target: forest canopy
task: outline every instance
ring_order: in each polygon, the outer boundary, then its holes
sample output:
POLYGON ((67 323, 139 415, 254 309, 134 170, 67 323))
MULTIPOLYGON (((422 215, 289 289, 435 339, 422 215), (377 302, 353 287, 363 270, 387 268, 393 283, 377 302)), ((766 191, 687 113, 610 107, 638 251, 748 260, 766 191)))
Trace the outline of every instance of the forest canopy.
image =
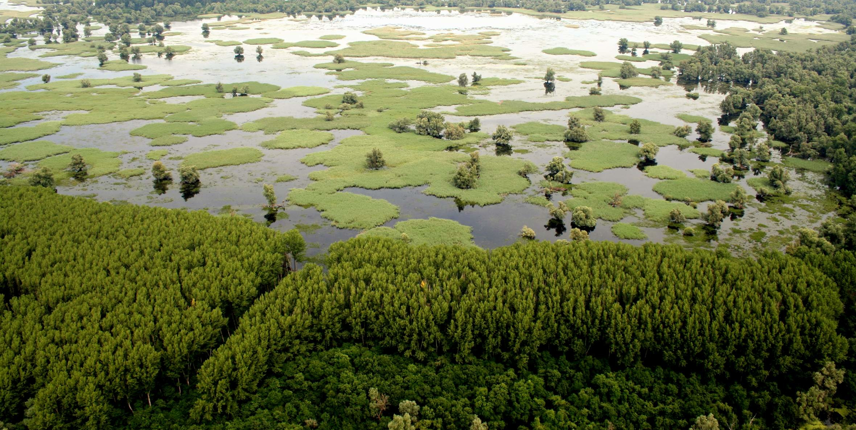
POLYGON ((853 342, 853 275, 837 266, 854 258, 845 250, 826 257, 803 248, 800 258, 771 252, 756 259, 739 259, 722 252, 695 251, 653 244, 640 247, 604 242, 524 243, 488 251, 472 247, 414 246, 379 238, 357 238, 331 246, 324 268, 311 264, 289 273, 289 262, 303 251, 297 232, 280 233, 239 218, 134 206, 118 206, 58 195, 44 189, 0 187, 0 334, 0 419, 7 428, 354 428, 468 429, 476 420, 492 429, 543 428, 689 428, 699 416, 710 414, 738 428, 793 428, 818 420, 842 421, 841 408, 852 407, 854 379, 844 372, 835 398, 804 405, 818 373, 836 376, 849 366, 848 341, 853 342))

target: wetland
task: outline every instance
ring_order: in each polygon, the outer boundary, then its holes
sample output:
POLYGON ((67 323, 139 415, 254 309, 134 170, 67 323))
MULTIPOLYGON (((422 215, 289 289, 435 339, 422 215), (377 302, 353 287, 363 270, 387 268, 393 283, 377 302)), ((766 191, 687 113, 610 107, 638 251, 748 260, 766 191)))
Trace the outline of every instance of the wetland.
MULTIPOLYGON (((720 106, 726 95, 710 87, 678 85, 674 71, 662 67, 664 58, 686 59, 700 46, 728 41, 741 52, 778 45, 798 51, 847 39, 844 35, 803 19, 769 22, 719 20, 716 29, 702 27, 694 17, 666 18, 663 23, 547 18, 507 11, 471 12, 365 8, 347 16, 227 16, 172 23, 158 47, 140 37, 127 43, 136 56, 125 62, 112 42, 103 66, 96 57, 109 27, 92 23, 91 36, 72 43, 5 44, 0 71, 0 170, 21 162, 25 170, 9 182, 22 184, 41 166, 53 170, 59 193, 112 202, 206 211, 216 215, 246 217, 280 231, 297 228, 310 244, 309 255, 320 255, 333 243, 362 234, 392 237, 419 243, 464 243, 491 249, 516 242, 524 225, 540 240, 569 240, 575 207, 589 207, 596 224, 584 227, 592 240, 673 243, 692 248, 724 246, 738 254, 785 247, 799 227, 817 227, 835 207, 822 180, 828 165, 789 157, 775 147, 769 161, 757 162, 727 183, 713 181, 710 172, 729 148, 738 118, 722 117, 720 106), (702 216, 715 200, 728 200, 738 187, 749 196, 748 202, 721 222, 718 229, 706 228, 702 216), (792 193, 785 198, 755 198, 776 165, 788 171, 792 193), (471 186, 456 186, 456 174, 476 152, 480 168, 471 186), (87 179, 77 182, 65 168, 77 153, 89 167, 87 179), (194 166, 201 186, 189 193, 179 185, 179 171, 194 166), (418 117, 435 114, 446 132, 421 134, 418 117), (175 177, 172 184, 153 184, 151 166, 157 160, 175 177), (546 168, 558 156, 572 180, 548 180, 546 168), (565 144, 570 119, 588 134, 585 143, 565 144), (384 155, 383 169, 367 169, 366 154, 376 148, 384 155), (262 191, 265 184, 273 185, 277 209, 273 214, 262 191), (707 142, 699 142, 698 123, 708 121, 714 125, 707 142), (639 153, 647 142, 657 147, 655 160, 645 163, 639 153), (619 53, 618 39, 628 39, 640 56, 619 53), (493 138, 504 127, 513 133, 506 144, 493 138), (674 209, 687 218, 677 227, 668 217, 674 209), (403 118, 413 124, 393 131, 390 124, 403 118), (680 53, 669 53, 675 40, 684 45, 680 53), (623 64, 633 64, 634 76, 626 77, 623 64), (465 125, 460 136, 450 134, 456 124, 465 125), (690 131, 680 138, 675 129, 686 125, 690 131), (556 75, 544 85, 548 68, 556 75), (479 126, 465 130, 477 117, 479 126)), ((761 127, 756 125, 754 140, 767 140, 761 127)))

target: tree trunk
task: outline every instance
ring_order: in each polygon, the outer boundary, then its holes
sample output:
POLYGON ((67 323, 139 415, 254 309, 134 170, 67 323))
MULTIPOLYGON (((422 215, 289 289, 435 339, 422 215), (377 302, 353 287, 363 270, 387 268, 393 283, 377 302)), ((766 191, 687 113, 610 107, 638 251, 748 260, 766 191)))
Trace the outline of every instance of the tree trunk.
POLYGON ((150 396, 150 392, 147 392, 147 399, 149 407, 153 406, 152 405, 150 396))

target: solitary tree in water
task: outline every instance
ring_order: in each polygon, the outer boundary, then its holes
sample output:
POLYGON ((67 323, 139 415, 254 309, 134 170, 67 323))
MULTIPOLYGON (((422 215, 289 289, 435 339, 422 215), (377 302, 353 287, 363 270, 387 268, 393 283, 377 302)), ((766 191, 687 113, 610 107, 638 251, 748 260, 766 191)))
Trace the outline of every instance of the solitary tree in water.
POLYGON ((496 130, 492 137, 496 145, 508 145, 511 140, 513 136, 513 132, 503 125, 499 125, 496 130))
POLYGON ((169 171, 165 167, 161 161, 155 161, 152 166, 152 175, 155 182, 167 182, 172 181, 172 177, 169 171))
POLYGON ((464 87, 468 86, 469 82, 468 78, 466 73, 461 73, 458 78, 458 83, 460 87, 464 87))
POLYGON ((72 156, 71 162, 68 167, 68 170, 73 178, 79 181, 85 180, 88 175, 88 169, 81 155, 77 154, 72 156))

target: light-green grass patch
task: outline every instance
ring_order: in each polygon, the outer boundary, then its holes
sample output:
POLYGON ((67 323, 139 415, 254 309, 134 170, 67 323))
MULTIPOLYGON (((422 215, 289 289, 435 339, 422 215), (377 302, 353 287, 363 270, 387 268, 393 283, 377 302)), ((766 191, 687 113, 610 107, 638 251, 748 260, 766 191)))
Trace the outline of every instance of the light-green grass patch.
POLYGON ((204 42, 213 43, 218 46, 225 47, 233 46, 237 46, 243 44, 239 41, 229 40, 207 40, 204 42))
POLYGON ((407 66, 395 66, 390 63, 367 63, 352 61, 347 61, 343 63, 324 63, 314 66, 318 68, 331 70, 330 74, 336 75, 339 79, 344 80, 382 79, 399 80, 411 80, 422 81, 432 83, 446 83, 455 78, 452 76, 435 73, 423 69, 407 66))
POLYGON ((39 167, 47 167, 53 172, 55 180, 62 181, 71 178, 71 174, 66 170, 71 162, 72 156, 80 154, 88 168, 88 177, 93 178, 118 172, 122 162, 119 158, 120 152, 103 151, 93 148, 83 148, 81 149, 76 149, 68 153, 47 158, 39 162, 39 167))
MULTIPOLYGON (((619 221, 628 215, 630 209, 638 203, 626 196, 628 189, 623 185, 611 182, 588 182, 574 185, 571 191, 572 198, 565 201, 565 203, 569 208, 573 209, 579 206, 586 206, 592 208, 594 217, 608 221, 619 221), (610 203, 615 194, 622 196, 622 203, 618 206, 612 206, 610 203)), ((530 201, 530 203, 537 203, 537 201, 530 201)))
POLYGON ((307 130, 287 130, 280 133, 275 139, 261 143, 261 146, 270 149, 313 148, 328 143, 333 140, 334 136, 330 133, 321 131, 307 130))
POLYGON ((799 52, 804 52, 810 49, 815 49, 822 46, 835 44, 849 40, 849 36, 839 32, 818 34, 797 33, 793 32, 786 35, 781 35, 778 30, 772 30, 762 33, 751 32, 744 28, 732 27, 714 31, 718 34, 704 34, 699 37, 713 44, 730 43, 733 47, 744 48, 767 49, 776 51, 799 52))
POLYGON ((516 133, 526 136, 530 142, 561 141, 564 139, 564 132, 568 129, 562 125, 546 124, 539 122, 528 122, 512 126, 516 133))
POLYGON ((305 207, 314 207, 321 212, 321 216, 332 221, 332 225, 340 228, 363 229, 375 227, 399 216, 399 209, 387 201, 353 193, 341 192, 330 194, 313 192, 306 189, 293 189, 289 194, 289 201, 294 204, 305 207))
POLYGON ((154 150, 150 151, 146 154, 146 158, 153 161, 156 161, 161 159, 168 154, 168 150, 164 149, 162 150, 154 150))
POLYGON ((0 62, 0 72, 15 71, 19 71, 23 72, 30 71, 35 71, 53 68, 59 65, 59 63, 50 62, 34 59, 16 57, 10 58, 4 56, 0 62))
POLYGON ((299 178, 293 175, 285 174, 277 177, 275 181, 277 183, 281 183, 293 181, 299 178))
POLYGON ((739 185, 732 183, 721 183, 713 181, 693 178, 686 178, 659 182, 652 189, 669 200, 691 201, 699 202, 721 200, 726 201, 730 200, 730 195, 739 185))
POLYGON ((430 246, 441 245, 473 246, 472 228, 451 220, 435 218, 417 219, 398 222, 393 228, 387 227, 379 227, 363 232, 360 236, 388 238, 394 240, 404 240, 402 235, 406 234, 409 243, 415 246, 424 245, 430 246))
POLYGON ((52 156, 68 152, 74 149, 72 146, 60 145, 47 141, 31 141, 14 145, 0 149, 0 160, 24 162, 39 160, 52 156))
POLYGON ((39 76, 38 74, 28 73, 2 73, 0 76, 0 89, 8 89, 13 88, 19 85, 17 81, 39 76))
POLYGON ((146 169, 142 168, 133 168, 121 170, 115 173, 114 175, 124 179, 128 179, 132 177, 140 176, 145 175, 146 169))
POLYGON ((599 172, 609 169, 623 167, 632 167, 638 163, 638 158, 639 148, 635 145, 627 143, 607 141, 591 141, 582 144, 580 149, 566 153, 566 157, 571 159, 571 165, 573 168, 595 172, 599 172))
POLYGON ((645 168, 646 175, 652 178, 659 179, 664 179, 669 180, 685 178, 686 174, 682 171, 665 165, 659 165, 655 166, 649 166, 645 168))
POLYGON ((652 221, 665 223, 669 221, 669 215, 672 210, 679 209, 686 219, 696 219, 700 217, 699 211, 691 206, 681 202, 670 201, 658 199, 645 198, 642 208, 645 218, 652 221))
POLYGON ((101 70, 118 72, 122 71, 141 70, 148 68, 144 65, 131 64, 123 60, 111 60, 113 61, 108 61, 102 66, 98 68, 101 70))
POLYGON ((637 78, 619 79, 615 81, 622 87, 654 87, 674 85, 672 83, 664 81, 660 79, 653 78, 635 77, 637 78))
POLYGON ((256 38, 243 41, 244 44, 253 45, 260 45, 277 44, 283 42, 283 39, 277 38, 256 38))
POLYGON ((191 154, 185 157, 181 166, 194 166, 199 170, 218 167, 254 163, 260 161, 264 155, 259 149, 244 147, 207 151, 191 154))
POLYGON ((291 87, 282 89, 278 91, 269 92, 262 95, 265 97, 276 99, 288 99, 296 97, 305 97, 321 95, 329 93, 329 89, 323 87, 307 86, 300 86, 296 87, 291 87))
POLYGON ((611 230, 614 235, 621 239, 630 240, 642 240, 647 239, 647 235, 638 227, 631 224, 619 222, 612 225, 611 230))
POLYGON ((343 39, 347 36, 341 35, 332 34, 330 35, 324 35, 319 37, 320 40, 338 40, 343 39))
POLYGON ((539 103, 511 100, 507 100, 500 102, 495 102, 484 100, 471 100, 470 104, 457 107, 454 114, 465 116, 478 116, 517 113, 529 111, 558 110, 595 107, 610 107, 618 105, 630 105, 642 102, 638 97, 619 95, 596 95, 594 96, 571 96, 562 101, 539 103))
POLYGON ((783 164, 788 167, 798 169, 802 169, 814 172, 822 173, 828 171, 832 166, 832 164, 823 160, 808 160, 792 157, 783 157, 783 164))
POLYGON ((337 43, 325 40, 308 40, 310 41, 286 42, 281 41, 273 44, 272 49, 286 49, 294 47, 305 48, 332 48, 340 45, 337 43))
POLYGON ((207 119, 196 123, 181 123, 177 122, 148 124, 136 129, 131 130, 130 134, 136 136, 140 136, 154 139, 174 134, 179 135, 192 135, 196 137, 201 137, 224 133, 228 131, 236 129, 237 125, 233 122, 220 119, 207 119))
POLYGON ((366 41, 353 42, 343 49, 326 53, 330 55, 340 54, 346 57, 377 57, 423 59, 451 59, 461 56, 491 57, 498 59, 511 59, 508 48, 476 43, 464 43, 444 45, 424 48, 410 42, 386 40, 366 41))
POLYGON ((708 179, 710 176, 711 171, 703 169, 689 169, 690 172, 696 177, 702 179, 708 179))
POLYGON ((6 145, 11 143, 22 142, 33 140, 56 133, 61 129, 61 122, 44 122, 31 127, 0 128, 0 145, 6 145))
POLYGON ((542 52, 546 54, 553 55, 574 55, 588 57, 592 57, 597 55, 591 51, 581 50, 577 50, 561 47, 557 47, 543 50, 542 52))
POLYGON ((187 136, 175 135, 166 135, 154 139, 149 142, 149 145, 157 147, 160 146, 171 146, 180 144, 184 143, 188 140, 187 136))
POLYGON ((680 119, 685 122, 690 123, 698 123, 704 121, 709 121, 709 119, 703 116, 693 115, 685 113, 682 113, 675 116, 679 119, 680 119))
POLYGON ((704 156, 713 157, 721 157, 724 153, 724 151, 718 149, 705 147, 696 147, 691 149, 690 148, 690 152, 700 155, 704 156))

